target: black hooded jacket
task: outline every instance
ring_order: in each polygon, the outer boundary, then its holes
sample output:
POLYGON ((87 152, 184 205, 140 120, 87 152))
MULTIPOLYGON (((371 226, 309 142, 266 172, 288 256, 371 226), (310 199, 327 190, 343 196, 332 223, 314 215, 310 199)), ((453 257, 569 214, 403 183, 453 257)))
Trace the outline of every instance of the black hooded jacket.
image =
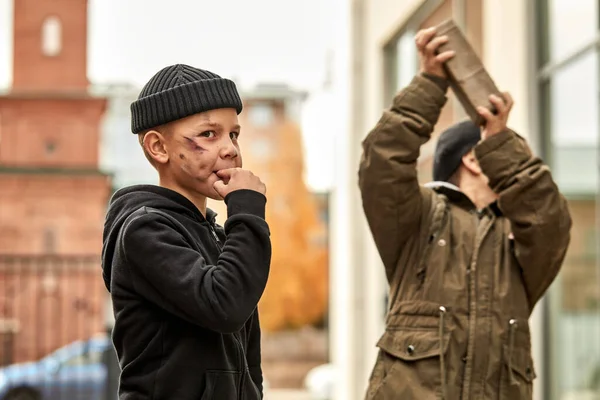
POLYGON ((111 200, 104 227, 102 262, 104 280, 112 298, 115 316, 113 340, 122 370, 118 396, 122 400, 153 399, 208 400, 262 399, 262 378, 260 348, 260 332, 257 304, 264 290, 269 272, 271 248, 268 226, 264 218, 266 198, 258 192, 247 190, 232 191, 226 198, 228 217, 224 229, 215 224, 215 213, 208 209, 206 218, 187 198, 169 189, 148 185, 140 185, 118 190, 111 200))

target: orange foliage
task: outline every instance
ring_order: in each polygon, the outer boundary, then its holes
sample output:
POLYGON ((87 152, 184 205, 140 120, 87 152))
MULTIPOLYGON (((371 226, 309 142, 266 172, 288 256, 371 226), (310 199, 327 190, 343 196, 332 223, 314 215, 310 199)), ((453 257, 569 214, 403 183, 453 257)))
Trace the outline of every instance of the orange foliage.
MULTIPOLYGON (((259 305, 261 325, 265 331, 274 331, 304 326, 321 322, 327 310, 328 294, 328 262, 327 233, 325 224, 319 219, 317 202, 306 186, 303 179, 303 161, 301 133, 297 125, 290 122, 282 122, 272 135, 263 131, 259 133, 250 132, 245 128, 240 140, 240 145, 244 158, 244 168, 250 169, 266 183, 268 199, 266 217, 270 227, 273 252, 269 282, 259 305), (260 139, 269 141, 269 146, 273 149, 268 156, 256 157, 251 151, 253 142, 260 139)), ((211 209, 219 208, 221 223, 225 214, 224 208, 211 205, 211 209)))

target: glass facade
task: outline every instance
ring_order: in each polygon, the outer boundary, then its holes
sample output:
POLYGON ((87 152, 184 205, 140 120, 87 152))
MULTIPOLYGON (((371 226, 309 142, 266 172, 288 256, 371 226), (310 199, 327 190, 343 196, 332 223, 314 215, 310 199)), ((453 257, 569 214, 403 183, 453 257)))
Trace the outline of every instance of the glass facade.
POLYGON ((543 156, 550 165, 556 180, 569 202, 573 219, 572 240, 561 274, 547 296, 546 329, 546 361, 547 369, 545 378, 546 398, 553 400, 583 400, 600 398, 600 266, 599 207, 600 203, 599 150, 600 125, 598 48, 600 44, 599 0, 537 0, 535 16, 538 29, 534 47, 538 50, 537 83, 539 94, 540 138, 543 145, 543 156))

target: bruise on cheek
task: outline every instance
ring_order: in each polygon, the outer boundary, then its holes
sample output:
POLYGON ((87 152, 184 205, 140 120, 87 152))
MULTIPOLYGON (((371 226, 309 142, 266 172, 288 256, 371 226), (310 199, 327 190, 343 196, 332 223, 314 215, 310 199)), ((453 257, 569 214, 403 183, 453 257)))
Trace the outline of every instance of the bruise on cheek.
MULTIPOLYGON (((191 138, 184 136, 184 137, 192 150, 200 151, 201 152, 205 151, 207 150, 200 146, 191 138)), ((180 157, 184 158, 182 154, 181 153, 180 157)))

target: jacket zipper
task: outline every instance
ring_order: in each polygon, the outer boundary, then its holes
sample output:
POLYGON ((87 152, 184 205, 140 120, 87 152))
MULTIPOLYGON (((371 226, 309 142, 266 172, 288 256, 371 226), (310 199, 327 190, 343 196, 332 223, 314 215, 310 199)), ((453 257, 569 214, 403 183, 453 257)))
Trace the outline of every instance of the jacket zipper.
MULTIPOLYGON (((235 331, 232 335, 238 351, 238 355, 240 358, 239 362, 240 372, 239 386, 238 395, 238 400, 243 400, 244 396, 244 392, 243 390, 245 379, 245 362, 246 357, 244 349, 242 344, 235 331)), ((219 250, 222 251, 222 244, 215 230, 213 225, 209 222, 209 229, 216 244, 219 250)))
POLYGON ((486 225, 481 227, 483 216, 479 211, 474 215, 475 219, 476 231, 475 244, 472 256, 471 262, 466 272, 469 279, 469 308, 468 334, 467 349, 467 360, 464 374, 463 383, 462 398, 466 400, 470 398, 470 390, 473 365, 473 356, 475 344, 475 331, 477 316, 476 282, 477 278, 476 273, 478 257, 480 246, 486 236, 492 225, 492 221, 487 221, 486 225))
POLYGON ((479 248, 479 230, 480 220, 478 214, 474 214, 475 228, 475 240, 473 252, 471 258, 471 262, 467 268, 468 284, 468 313, 469 311, 468 326, 467 353, 467 361, 465 367, 463 382, 462 398, 469 400, 472 363, 472 356, 474 349, 476 313, 476 305, 473 307, 475 292, 475 274, 479 248))
POLYGON ((215 241, 215 243, 220 251, 222 250, 222 245, 220 240, 214 229, 213 225, 209 223, 209 229, 215 241))

